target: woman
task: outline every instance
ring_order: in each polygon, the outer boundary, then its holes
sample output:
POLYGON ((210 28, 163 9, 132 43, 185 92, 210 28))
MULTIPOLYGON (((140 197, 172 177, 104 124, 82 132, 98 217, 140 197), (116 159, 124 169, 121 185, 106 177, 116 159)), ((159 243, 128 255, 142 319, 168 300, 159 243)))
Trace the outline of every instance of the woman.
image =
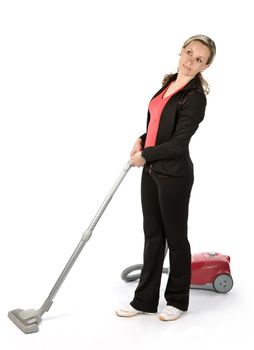
POLYGON ((163 85, 150 102, 148 111, 147 132, 136 141, 131 152, 131 161, 133 166, 143 167, 141 186, 141 196, 144 224, 145 243, 144 248, 144 262, 139 283, 132 301, 128 306, 116 310, 117 316, 131 317, 141 313, 156 313, 159 300, 159 294, 166 242, 169 248, 170 272, 165 291, 165 297, 167 305, 160 314, 160 319, 164 321, 177 319, 183 312, 188 310, 191 275, 191 252, 187 234, 188 208, 191 191, 194 179, 193 166, 189 153, 189 142, 204 117, 206 105, 206 95, 209 91, 208 84, 200 74, 210 66, 216 53, 215 43, 205 35, 195 35, 186 40, 181 50, 177 74, 165 75, 163 85))

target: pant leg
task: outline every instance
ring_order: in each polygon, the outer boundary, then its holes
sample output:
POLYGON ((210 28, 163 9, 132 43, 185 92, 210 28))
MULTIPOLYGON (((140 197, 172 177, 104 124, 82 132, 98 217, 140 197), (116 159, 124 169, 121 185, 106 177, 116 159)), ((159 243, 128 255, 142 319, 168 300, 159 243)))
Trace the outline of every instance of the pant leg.
POLYGON ((176 177, 172 176, 162 177, 153 173, 153 179, 157 182, 159 193, 159 201, 167 242, 169 249, 170 271, 165 291, 165 298, 168 304, 176 307, 184 311, 188 310, 189 300, 189 296, 191 276, 191 251, 188 239, 188 213, 189 201, 194 178, 192 172, 190 175, 182 177, 176 177))
POLYGON ((131 304, 133 307, 141 311, 150 312, 157 312, 157 310, 159 299, 159 294, 165 250, 165 235, 158 197, 158 190, 157 185, 147 170, 147 168, 143 169, 141 184, 141 196, 143 215, 143 220, 145 239, 143 261, 143 266, 139 282, 135 292, 134 298, 131 304))

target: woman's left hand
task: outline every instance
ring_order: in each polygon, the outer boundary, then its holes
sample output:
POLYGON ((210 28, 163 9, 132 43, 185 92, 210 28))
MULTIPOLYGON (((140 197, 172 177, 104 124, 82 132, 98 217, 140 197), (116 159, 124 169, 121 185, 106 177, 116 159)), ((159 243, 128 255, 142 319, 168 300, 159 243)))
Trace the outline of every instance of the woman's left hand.
POLYGON ((141 156, 141 152, 136 152, 131 158, 131 162, 133 166, 141 167, 145 165, 144 164, 146 163, 146 160, 141 156))

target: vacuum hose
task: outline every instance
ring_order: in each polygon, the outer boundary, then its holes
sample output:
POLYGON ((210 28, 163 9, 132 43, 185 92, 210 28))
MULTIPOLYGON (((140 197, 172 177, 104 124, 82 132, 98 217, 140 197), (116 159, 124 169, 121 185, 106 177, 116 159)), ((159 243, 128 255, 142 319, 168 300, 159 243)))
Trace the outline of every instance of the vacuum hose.
MULTIPOLYGON (((140 278, 141 272, 134 274, 131 275, 132 272, 137 271, 141 271, 143 267, 143 264, 137 264, 126 268, 126 269, 122 271, 121 276, 122 280, 126 281, 127 282, 131 282, 136 280, 140 278)), ((163 268, 163 273, 169 274, 169 268, 163 268)))

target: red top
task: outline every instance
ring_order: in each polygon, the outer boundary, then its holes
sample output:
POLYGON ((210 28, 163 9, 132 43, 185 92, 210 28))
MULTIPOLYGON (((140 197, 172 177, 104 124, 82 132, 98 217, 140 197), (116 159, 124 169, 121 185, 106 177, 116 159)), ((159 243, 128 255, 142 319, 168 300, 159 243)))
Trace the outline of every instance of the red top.
POLYGON ((148 127, 146 139, 144 148, 148 147, 155 146, 158 129, 162 111, 164 108, 166 104, 172 96, 184 87, 185 85, 178 89, 170 95, 164 98, 164 95, 169 86, 168 86, 158 95, 150 101, 149 105, 150 119, 148 127))

